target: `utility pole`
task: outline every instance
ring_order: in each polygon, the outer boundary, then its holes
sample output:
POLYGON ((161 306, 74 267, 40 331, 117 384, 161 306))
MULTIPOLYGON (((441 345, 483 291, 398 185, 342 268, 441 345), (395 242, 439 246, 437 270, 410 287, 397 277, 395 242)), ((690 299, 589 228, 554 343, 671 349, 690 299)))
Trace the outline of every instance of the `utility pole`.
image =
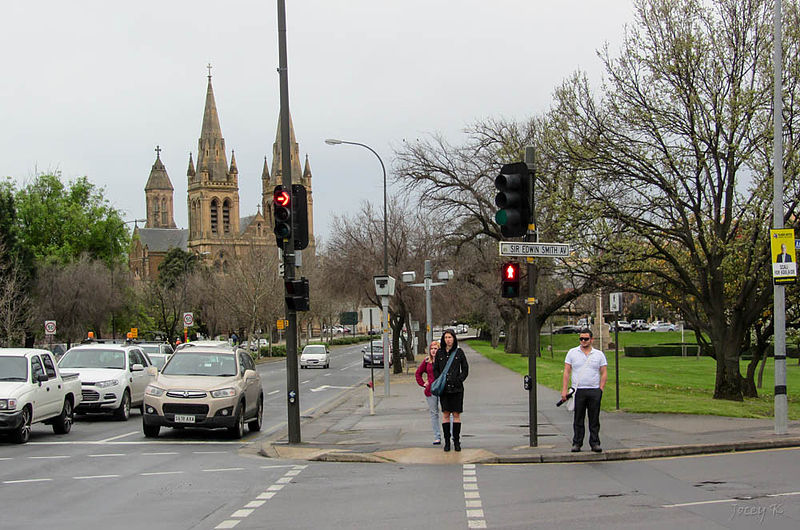
MULTIPOLYGON (((291 150, 289 132, 290 125, 288 79, 285 0, 278 0, 279 83, 280 87, 280 117, 281 137, 280 135, 282 184, 288 190, 292 190, 291 159, 291 150)), ((288 442, 294 444, 301 442, 300 423, 299 382, 297 355, 297 318, 296 311, 290 309, 288 303, 285 307, 288 326, 286 337, 287 408, 288 442)), ((284 242, 284 274, 285 280, 293 280, 295 276, 295 267, 294 230, 290 230, 289 238, 284 242)))
MULTIPOLYGON (((527 257, 527 278, 528 288, 527 311, 528 351, 528 372, 531 378, 531 388, 528 393, 529 397, 529 442, 531 447, 538 447, 538 418, 536 358, 538 353, 538 337, 535 331, 535 314, 536 290, 533 257, 527 257)), ((528 168, 528 177, 530 181, 530 215, 527 234, 525 236, 525 242, 534 242, 538 241, 535 223, 535 152, 533 147, 529 146, 525 148, 525 163, 528 168)))

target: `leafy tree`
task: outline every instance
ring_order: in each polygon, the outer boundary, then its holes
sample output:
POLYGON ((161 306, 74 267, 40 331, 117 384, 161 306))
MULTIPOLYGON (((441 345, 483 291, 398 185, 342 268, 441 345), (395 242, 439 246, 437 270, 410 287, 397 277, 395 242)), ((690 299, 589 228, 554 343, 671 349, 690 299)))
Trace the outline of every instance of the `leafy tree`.
MULTIPOLYGON (((607 279, 626 285, 628 289, 662 302, 685 317, 701 341, 706 333, 717 362, 714 398, 742 400, 742 378, 739 372, 739 354, 749 330, 771 304, 769 232, 772 204, 772 2, 765 0, 636 0, 637 23, 629 29, 617 57, 607 48, 600 53, 608 80, 596 96, 583 75, 576 74, 557 89, 552 119, 552 152, 572 176, 575 198, 614 228, 612 232, 595 229, 587 233, 587 244, 617 265, 607 279)), ((786 2, 785 93, 785 221, 796 219, 798 204, 798 104, 800 75, 797 1, 786 2)))

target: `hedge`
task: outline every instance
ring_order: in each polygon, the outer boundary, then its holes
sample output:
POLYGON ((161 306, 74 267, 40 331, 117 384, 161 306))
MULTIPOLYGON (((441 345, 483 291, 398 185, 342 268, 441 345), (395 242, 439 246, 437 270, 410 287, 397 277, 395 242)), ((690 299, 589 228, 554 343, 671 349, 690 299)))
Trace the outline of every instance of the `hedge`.
POLYGON ((710 353, 696 343, 666 343, 668 344, 650 345, 625 345, 623 354, 627 357, 650 357, 673 356, 696 356, 698 353, 698 349, 701 349, 700 355, 710 356, 710 353))

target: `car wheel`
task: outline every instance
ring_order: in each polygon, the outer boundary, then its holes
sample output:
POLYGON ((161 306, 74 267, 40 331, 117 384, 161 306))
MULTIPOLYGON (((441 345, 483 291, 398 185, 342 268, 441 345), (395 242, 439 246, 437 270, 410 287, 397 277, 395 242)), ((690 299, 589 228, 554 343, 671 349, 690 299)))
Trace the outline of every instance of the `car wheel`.
POLYGON ((263 410, 263 396, 259 396, 259 401, 256 418, 248 423, 248 428, 250 432, 255 432, 260 431, 262 426, 263 410))
POLYGON ((130 394, 127 388, 124 392, 120 405, 117 409, 114 410, 114 416, 117 420, 122 421, 126 421, 130 418, 131 402, 130 394))
POLYGON ((241 439, 244 435, 245 426, 244 417, 244 402, 240 402, 238 408, 235 419, 235 424, 227 429, 232 438, 237 439, 241 439))
POLYGON ((159 436, 160 430, 160 425, 149 425, 143 422, 143 432, 146 438, 155 438, 159 436))
POLYGON ((52 425, 55 434, 66 434, 70 432, 73 422, 73 410, 72 403, 69 399, 65 399, 61 413, 54 421, 52 425))
POLYGON ((12 439, 14 443, 21 444, 28 442, 31 434, 31 412, 29 407, 25 407, 22 412, 22 423, 12 434, 12 439))

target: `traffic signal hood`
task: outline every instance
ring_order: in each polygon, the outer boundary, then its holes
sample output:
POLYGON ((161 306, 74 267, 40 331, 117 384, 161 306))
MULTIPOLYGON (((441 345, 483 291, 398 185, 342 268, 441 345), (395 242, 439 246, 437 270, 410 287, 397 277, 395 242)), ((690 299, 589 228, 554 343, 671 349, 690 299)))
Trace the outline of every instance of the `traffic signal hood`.
POLYGON ((531 198, 531 174, 526 164, 522 162, 503 165, 500 173, 495 180, 495 186, 498 192, 495 198, 495 203, 498 208, 495 217, 496 222, 500 225, 502 235, 506 237, 518 237, 526 235, 532 211, 531 198))
POLYGON ((501 270, 502 274, 501 292, 502 298, 515 298, 520 296, 520 264, 513 262, 508 262, 503 265, 501 270))
POLYGON ((285 288, 285 299, 288 310, 296 311, 308 311, 310 307, 309 298, 309 284, 308 279, 303 277, 299 279, 284 280, 285 288))

